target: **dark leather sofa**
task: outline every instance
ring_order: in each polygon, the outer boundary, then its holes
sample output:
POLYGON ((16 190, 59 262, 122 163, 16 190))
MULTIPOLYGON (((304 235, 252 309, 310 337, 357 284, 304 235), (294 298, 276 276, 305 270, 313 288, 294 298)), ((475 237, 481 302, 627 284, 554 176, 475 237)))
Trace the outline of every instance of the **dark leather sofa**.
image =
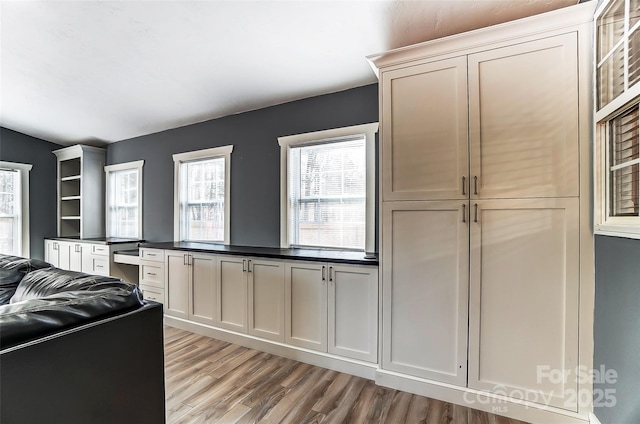
POLYGON ((45 262, 12 256, 0 255, 0 422, 4 424, 57 423, 165 423, 164 390, 164 370, 162 304, 144 301, 137 286, 115 278, 89 275, 55 268, 45 262))

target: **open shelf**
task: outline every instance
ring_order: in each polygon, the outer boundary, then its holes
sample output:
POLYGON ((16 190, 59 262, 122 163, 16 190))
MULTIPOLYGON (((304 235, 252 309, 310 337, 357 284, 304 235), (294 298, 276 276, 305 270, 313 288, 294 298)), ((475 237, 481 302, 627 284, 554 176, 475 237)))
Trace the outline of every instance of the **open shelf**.
POLYGON ((74 175, 72 176, 64 177, 59 180, 61 181, 70 181, 79 180, 81 179, 81 175, 74 175))
POLYGON ((69 196, 61 197, 61 199, 59 200, 63 201, 80 200, 81 198, 82 197, 78 195, 76 196, 69 196))

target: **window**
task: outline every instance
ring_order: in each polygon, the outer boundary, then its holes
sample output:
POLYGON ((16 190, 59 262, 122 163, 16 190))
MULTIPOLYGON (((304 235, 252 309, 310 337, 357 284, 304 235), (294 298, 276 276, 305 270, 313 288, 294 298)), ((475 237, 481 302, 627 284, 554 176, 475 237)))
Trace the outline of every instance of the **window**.
POLYGON ((30 257, 29 236, 29 175, 32 165, 8 162, 0 162, 0 253, 26 257, 30 257))
POLYGON ((368 124, 278 138, 281 149, 281 193, 281 247, 310 247, 352 249, 375 252, 375 152, 374 141, 379 123, 368 124))
POLYGON ((142 239, 142 168, 145 161, 136 161, 121 164, 105 166, 106 178, 106 202, 107 208, 106 217, 107 237, 142 239))
POLYGON ((640 133, 639 129, 640 119, 640 0, 615 0, 602 3, 596 14, 596 82, 597 86, 596 119, 596 137, 595 174, 596 178, 595 233, 635 238, 640 238, 640 133))
POLYGON ((184 241, 219 242, 227 245, 230 241, 229 205, 230 181, 230 157, 233 147, 232 145, 178 154, 174 155, 175 177, 174 236, 175 240, 184 241))

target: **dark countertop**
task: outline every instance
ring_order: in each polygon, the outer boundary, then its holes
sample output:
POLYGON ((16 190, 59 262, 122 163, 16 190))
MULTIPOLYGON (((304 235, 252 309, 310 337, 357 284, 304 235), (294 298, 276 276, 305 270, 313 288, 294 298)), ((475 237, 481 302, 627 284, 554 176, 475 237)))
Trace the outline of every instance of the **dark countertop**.
POLYGON ((113 244, 136 243, 143 242, 144 240, 135 239, 117 238, 109 237, 91 238, 87 238, 81 239, 78 237, 49 237, 45 239, 60 241, 79 242, 95 244, 100 244, 109 245, 113 244))
POLYGON ((170 250, 177 250, 207 253, 236 255, 239 256, 252 256, 268 258, 303 260, 318 262, 329 262, 364 265, 378 265, 378 259, 377 255, 373 258, 365 258, 364 252, 348 251, 323 249, 299 248, 293 248, 287 249, 277 248, 238 246, 209 243, 185 242, 160 242, 158 243, 141 243, 140 247, 152 248, 170 250))

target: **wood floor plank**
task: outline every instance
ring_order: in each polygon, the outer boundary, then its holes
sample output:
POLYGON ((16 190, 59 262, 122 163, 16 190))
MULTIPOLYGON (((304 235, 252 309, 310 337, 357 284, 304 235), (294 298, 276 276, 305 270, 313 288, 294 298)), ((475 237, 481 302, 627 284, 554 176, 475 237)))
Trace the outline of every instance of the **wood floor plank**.
POLYGON ((375 385, 372 381, 265 353, 165 326, 165 350, 166 408, 168 424, 226 423, 365 424, 402 424, 406 423, 435 424, 526 424, 519 421, 375 385))

